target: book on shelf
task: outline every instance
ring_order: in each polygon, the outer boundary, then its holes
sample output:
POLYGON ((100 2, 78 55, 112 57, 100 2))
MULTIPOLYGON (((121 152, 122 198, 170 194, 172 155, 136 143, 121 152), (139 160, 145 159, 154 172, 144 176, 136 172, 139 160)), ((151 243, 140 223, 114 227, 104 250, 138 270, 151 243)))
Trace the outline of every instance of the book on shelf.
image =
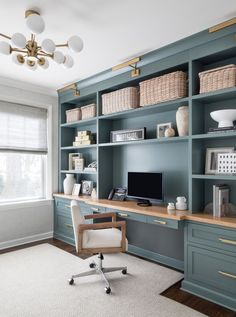
POLYGON ((213 216, 216 217, 221 217, 226 215, 227 213, 227 207, 229 203, 229 186, 225 184, 220 184, 218 185, 213 185, 213 216))
POLYGON ((212 133, 225 132, 235 132, 236 130, 236 126, 234 125, 235 126, 225 127, 209 128, 208 133, 212 133))

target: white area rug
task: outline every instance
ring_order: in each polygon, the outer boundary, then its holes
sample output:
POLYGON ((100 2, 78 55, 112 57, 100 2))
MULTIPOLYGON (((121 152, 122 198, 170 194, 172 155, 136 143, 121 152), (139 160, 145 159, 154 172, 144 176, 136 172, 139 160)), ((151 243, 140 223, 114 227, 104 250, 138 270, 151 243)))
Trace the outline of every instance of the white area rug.
POLYGON ((88 269, 88 264, 92 259, 83 260, 48 244, 44 244, 0 255, 0 317, 7 317, 57 317, 98 317, 102 316, 109 317, 113 316, 118 317, 187 317, 203 316, 203 315, 187 307, 159 295, 164 290, 182 278, 182 274, 175 271, 137 258, 126 254, 105 255, 104 266, 120 266, 127 265, 129 274, 123 275, 119 272, 109 273, 109 279, 111 283, 112 295, 107 295, 104 291, 104 285, 99 276, 84 277, 76 280, 76 284, 72 286, 68 285, 67 280, 70 276, 88 269))

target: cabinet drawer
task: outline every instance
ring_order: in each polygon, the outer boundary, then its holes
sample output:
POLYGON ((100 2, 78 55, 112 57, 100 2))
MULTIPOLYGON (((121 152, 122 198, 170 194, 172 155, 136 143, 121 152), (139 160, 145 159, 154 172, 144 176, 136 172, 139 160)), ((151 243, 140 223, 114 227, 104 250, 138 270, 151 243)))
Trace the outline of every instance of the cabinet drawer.
POLYGON ((72 221, 70 217, 65 216, 65 215, 60 213, 56 213, 55 216, 55 229, 56 233, 63 234, 61 235, 67 236, 71 238, 75 237, 74 236, 72 221))
POLYGON ((55 198, 55 204, 56 210, 62 211, 68 213, 70 213, 70 206, 71 200, 67 199, 61 199, 55 198))
POLYGON ((176 220, 164 218, 158 217, 147 216, 147 223, 148 223, 160 226, 174 229, 178 229, 179 227, 179 222, 181 222, 176 220))
POLYGON ((202 285, 205 284, 208 288, 209 286, 215 290, 222 291, 232 294, 236 296, 236 257, 227 255, 220 253, 207 250, 189 245, 187 251, 188 264, 187 267, 187 278, 196 281, 202 285))
POLYGON ((88 208, 88 212, 91 214, 95 212, 96 213, 104 213, 106 212, 106 208, 104 207, 95 205, 87 204, 88 208))
POLYGON ((188 242, 196 243, 201 244, 205 246, 208 246, 217 248, 221 250, 228 251, 236 253, 236 230, 220 228, 221 227, 216 227, 208 225, 204 225, 195 223, 188 223, 187 226, 187 236, 188 242))
POLYGON ((139 214, 125 211, 110 209, 108 210, 111 212, 115 212, 117 213, 117 217, 122 218, 123 220, 127 219, 128 220, 133 220, 142 222, 146 222, 146 216, 144 215, 139 214))

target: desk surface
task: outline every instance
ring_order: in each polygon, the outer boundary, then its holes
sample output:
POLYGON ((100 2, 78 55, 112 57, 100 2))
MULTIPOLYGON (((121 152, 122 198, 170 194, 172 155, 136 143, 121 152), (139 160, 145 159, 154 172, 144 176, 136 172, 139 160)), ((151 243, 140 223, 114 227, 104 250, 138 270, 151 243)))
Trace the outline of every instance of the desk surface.
POLYGON ((225 217, 217 218, 210 215, 205 214, 201 213, 192 213, 188 211, 184 211, 174 210, 168 213, 166 206, 156 206, 142 207, 138 206, 136 202, 132 201, 115 201, 104 199, 93 199, 89 196, 75 196, 58 193, 52 196, 67 199, 73 199, 87 203, 87 204, 100 206, 108 208, 122 210, 150 216, 153 216, 170 219, 174 219, 179 221, 184 220, 190 220, 208 224, 212 224, 217 225, 224 226, 236 229, 236 217, 225 217))

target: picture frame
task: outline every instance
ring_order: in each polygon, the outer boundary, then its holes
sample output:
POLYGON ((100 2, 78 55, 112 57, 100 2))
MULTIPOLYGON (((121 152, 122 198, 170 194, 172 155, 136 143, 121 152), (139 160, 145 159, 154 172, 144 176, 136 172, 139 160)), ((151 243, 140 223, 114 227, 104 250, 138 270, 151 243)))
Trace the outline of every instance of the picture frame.
POLYGON ((79 196, 80 191, 81 187, 81 184, 74 184, 72 192, 73 197, 74 196, 79 196))
POLYGON ((173 123, 171 122, 167 123, 165 123, 157 124, 157 138, 160 138, 165 137, 165 130, 169 128, 173 128, 173 123))
POLYGON ((205 174, 217 174, 218 172, 218 166, 217 168, 218 160, 218 154, 223 153, 234 152, 234 147, 227 147, 223 148, 217 147, 219 148, 208 148, 206 149, 205 168, 205 174))
POLYGON ((81 183, 81 193, 84 195, 91 195, 93 188, 93 181, 87 180, 82 180, 81 183))
POLYGON ((71 170, 75 170, 75 158, 83 158, 83 157, 82 153, 69 153, 68 156, 68 169, 71 170))

